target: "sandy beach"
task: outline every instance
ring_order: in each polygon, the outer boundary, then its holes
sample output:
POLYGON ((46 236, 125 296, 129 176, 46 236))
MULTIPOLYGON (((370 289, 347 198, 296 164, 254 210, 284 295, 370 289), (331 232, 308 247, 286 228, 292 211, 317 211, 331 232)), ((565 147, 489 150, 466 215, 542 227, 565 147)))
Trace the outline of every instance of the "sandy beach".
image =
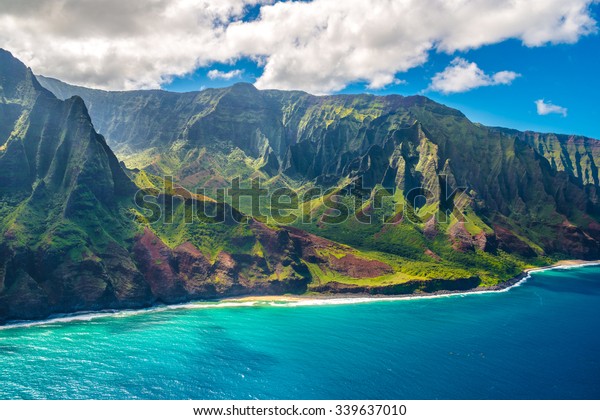
POLYGON ((236 307, 268 305, 299 306, 334 305, 367 303, 381 301, 393 301, 419 299, 429 299, 461 295, 505 292, 524 283, 529 277, 530 273, 564 267, 569 268, 596 265, 600 265, 600 260, 591 261, 579 260, 562 260, 548 266, 527 268, 519 275, 505 282, 492 286, 460 291, 452 291, 442 290, 431 293, 427 293, 396 295, 379 295, 359 293, 351 294, 323 294, 313 293, 302 295, 283 295, 241 296, 212 300, 191 301, 186 303, 167 305, 157 305, 139 309, 127 309, 72 313, 68 314, 57 314, 48 318, 39 320, 13 321, 0 326, 0 330, 39 325, 75 321, 88 321, 98 318, 114 316, 132 316, 154 311, 162 311, 174 309, 204 309, 224 307, 236 307))
POLYGON ((589 261, 583 260, 561 260, 551 265, 524 269, 522 273, 515 277, 506 281, 493 286, 479 287, 471 290, 461 291, 450 291, 442 290, 431 293, 425 293, 401 295, 378 295, 358 293, 354 294, 322 294, 314 293, 303 295, 274 295, 234 297, 221 299, 219 302, 270 302, 289 303, 298 302, 309 303, 310 301, 327 300, 341 300, 348 301, 351 299, 359 301, 366 301, 370 299, 383 300, 392 300, 433 297, 452 295, 459 295, 477 293, 498 292, 505 291, 521 283, 527 279, 531 273, 564 267, 564 268, 595 265, 600 265, 600 260, 589 261))
POLYGON ((535 267, 529 268, 524 270, 524 272, 529 273, 537 271, 541 271, 555 268, 566 267, 581 266, 596 265, 600 265, 600 260, 586 261, 588 260, 562 260, 548 266, 539 267, 535 267))

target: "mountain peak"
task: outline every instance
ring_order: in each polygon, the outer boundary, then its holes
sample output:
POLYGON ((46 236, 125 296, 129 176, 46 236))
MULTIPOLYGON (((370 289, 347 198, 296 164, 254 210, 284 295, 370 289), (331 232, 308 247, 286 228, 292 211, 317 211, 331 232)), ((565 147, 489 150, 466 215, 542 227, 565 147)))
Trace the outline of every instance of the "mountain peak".
POLYGON ((258 91, 258 90, 254 85, 254 84, 246 82, 238 82, 232 85, 231 85, 229 89, 233 91, 258 91))
POLYGON ((3 90, 0 90, 0 95, 6 101, 17 103, 31 103, 40 94, 49 97, 55 97, 52 93, 41 85, 31 70, 23 63, 6 50, 0 49, 0 86, 3 90))
POLYGON ((31 191, 36 180, 46 180, 45 185, 67 193, 85 178, 89 181, 90 190, 98 192, 97 196, 100 200, 120 191, 122 185, 116 185, 130 182, 120 167, 116 158, 106 144, 104 138, 96 133, 83 98, 74 96, 64 101, 59 100, 49 91, 42 87, 30 69, 5 50, 0 50, 0 145, 3 149, 0 160, 0 191, 31 191))

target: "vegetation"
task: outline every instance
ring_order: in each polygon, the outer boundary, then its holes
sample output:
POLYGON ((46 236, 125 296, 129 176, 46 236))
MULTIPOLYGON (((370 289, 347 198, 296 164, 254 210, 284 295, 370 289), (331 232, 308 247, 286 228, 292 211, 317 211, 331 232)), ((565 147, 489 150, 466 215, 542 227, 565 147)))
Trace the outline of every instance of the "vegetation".
POLYGON ((133 92, 105 92, 66 85, 58 80, 40 78, 48 92, 25 66, 4 51, 0 53, 0 320, 48 316, 52 312, 143 306, 156 302, 178 302, 193 298, 210 298, 228 295, 354 291, 385 293, 411 293, 493 286, 517 275, 526 267, 544 265, 565 257, 591 259, 600 257, 599 141, 583 138, 520 132, 474 125, 459 112, 422 97, 347 95, 315 97, 301 92, 260 91, 247 84, 184 94, 155 91, 133 92), (247 196, 256 179, 266 191, 254 204, 247 196), (274 190, 290 200, 272 202, 274 190), (212 215, 222 212, 226 216, 217 222, 212 215))

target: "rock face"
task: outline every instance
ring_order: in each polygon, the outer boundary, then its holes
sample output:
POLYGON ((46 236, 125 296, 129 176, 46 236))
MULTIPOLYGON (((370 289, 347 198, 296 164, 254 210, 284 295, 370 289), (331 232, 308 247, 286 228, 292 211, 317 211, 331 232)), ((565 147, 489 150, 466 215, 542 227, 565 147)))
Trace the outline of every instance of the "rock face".
MULTIPOLYGON (((330 269, 344 273, 350 271, 359 277, 380 275, 384 263, 373 263, 352 255, 353 250, 300 231, 272 228, 251 219, 249 225, 236 225, 229 220, 224 226, 216 227, 201 223, 194 227, 205 231, 208 239, 220 234, 219 250, 211 256, 188 240, 168 247, 163 239, 174 236, 167 225, 153 227, 162 233, 162 238, 149 228, 136 223, 131 213, 136 188, 102 137, 95 131, 83 100, 77 96, 61 101, 40 85, 30 70, 4 50, 0 50, 0 214, 0 323, 10 320, 43 318, 55 313, 107 309, 144 307, 156 303, 175 303, 197 298, 213 298, 246 294, 304 293, 313 277, 303 258, 312 255, 315 265, 328 270, 329 258, 320 254, 325 250, 336 250, 348 260, 330 269), (374 268, 369 272, 365 263, 371 263, 374 268)), ((215 206, 214 201, 176 187, 171 194, 182 196, 184 201, 203 200, 215 206)))
POLYGON ((321 268, 354 278, 372 278, 392 273, 392 267, 379 261, 369 260, 353 255, 348 248, 293 228, 273 229, 259 222, 252 221, 251 228, 264 251, 263 256, 232 253, 221 251, 213 262, 191 243, 187 242, 173 249, 165 245, 160 238, 147 228, 138 238, 133 249, 137 265, 150 286, 152 292, 161 302, 174 303, 196 298, 212 298, 241 295, 275 295, 287 293, 303 293, 307 291, 312 276, 304 260, 321 268), (342 253, 340 258, 326 254, 332 251, 342 253))
POLYGON ((39 78, 6 51, 0 49, 0 323, 14 319, 33 319, 64 312, 143 307, 153 304, 251 294, 303 293, 307 291, 392 294, 461 290, 497 284, 518 274, 525 263, 540 264, 561 257, 600 258, 600 206, 598 200, 598 140, 519 132, 473 125, 463 114, 423 97, 348 95, 317 97, 300 92, 260 91, 247 84, 186 94, 163 92, 105 92, 71 86, 52 79, 39 78), (292 226, 278 225, 258 216, 237 224, 245 212, 209 195, 188 193, 195 187, 223 187, 233 178, 259 178, 272 187, 292 187, 301 194, 311 187, 332 188, 316 206, 300 213, 302 222, 292 226), (198 203, 211 210, 228 210, 229 218, 215 225, 206 214, 193 224, 181 220, 152 222, 134 197, 137 188, 151 189, 165 186, 155 199, 168 201, 174 215, 187 215, 198 203), (345 203, 353 200, 362 203, 346 221, 327 223, 345 203), (135 170, 126 170, 111 149, 128 164, 135 163, 135 170), (167 189, 163 174, 173 175, 175 184, 167 189), (339 203, 329 197, 341 195, 339 203))
MULTIPOLYGON (((426 205, 447 213, 459 210, 476 216, 474 227, 461 231, 443 232, 456 250, 483 249, 492 251, 496 246, 495 225, 503 229, 498 235, 506 237, 506 232, 531 241, 539 247, 534 253, 590 258, 600 258, 599 235, 590 227, 600 216, 598 169, 600 162, 600 141, 583 137, 536 133, 486 127, 470 123, 462 113, 422 97, 355 95, 313 96, 302 92, 260 91, 248 84, 184 94, 157 91, 105 92, 71 86, 56 80, 39 77, 43 84, 63 98, 78 93, 90 107, 92 118, 114 148, 126 161, 160 175, 166 166, 185 188, 224 184, 223 172, 245 176, 257 175, 256 167, 262 165, 259 175, 272 184, 284 180, 313 183, 325 187, 340 185, 340 180, 360 178, 364 188, 382 185, 392 191, 400 191, 408 202, 421 195, 426 205), (139 157, 156 153, 156 159, 146 162, 139 157), (581 235, 564 229, 566 225, 575 227, 581 235)), ((419 229, 430 239, 426 218, 419 229)), ((502 249, 510 251, 509 243, 504 240, 502 249)))
POLYGON ((465 291, 476 289, 481 283, 479 278, 475 276, 458 280, 432 279, 424 281, 414 280, 399 284, 376 286, 374 287, 344 284, 336 282, 330 282, 324 285, 318 286, 312 290, 323 293, 358 293, 378 295, 397 295, 420 294, 426 294, 465 291))
POLYGON ((124 239, 131 227, 129 222, 120 216, 121 201, 129 199, 135 187, 102 137, 95 132, 83 101, 76 97, 62 102, 40 86, 31 71, 5 51, 0 51, 0 107, 11 109, 3 113, 0 159, 0 199, 2 203, 0 214, 0 319, 44 317, 51 313, 128 306, 144 306, 153 300, 150 290, 131 259, 124 239))
POLYGON ((202 252, 189 242, 183 244, 172 250, 165 245, 154 233, 147 229, 136 241, 134 248, 135 259, 140 269, 150 285, 153 294, 161 301, 167 303, 174 303, 196 298, 212 298, 250 294, 267 294, 302 293, 306 291, 310 277, 294 273, 273 281, 266 281, 266 277, 276 275, 278 267, 270 268, 265 258, 220 252, 212 263, 202 252))

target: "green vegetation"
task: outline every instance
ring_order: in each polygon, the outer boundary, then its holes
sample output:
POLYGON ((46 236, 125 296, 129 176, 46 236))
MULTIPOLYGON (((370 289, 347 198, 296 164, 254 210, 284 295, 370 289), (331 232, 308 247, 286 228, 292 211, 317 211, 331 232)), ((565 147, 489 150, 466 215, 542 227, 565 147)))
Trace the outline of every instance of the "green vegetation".
POLYGON ((247 84, 183 94, 157 91, 107 92, 70 86, 53 79, 39 78, 59 99, 41 86, 29 69, 0 49, 0 320, 43 316, 59 311, 127 307, 240 294, 333 292, 351 290, 403 293, 492 286, 518 275, 525 267, 545 265, 561 258, 600 258, 599 142, 591 139, 519 132, 474 125, 459 112, 421 97, 346 95, 316 97, 300 92, 260 91, 247 84), (259 197, 260 214, 246 194, 256 178, 267 192, 259 197), (278 188, 297 206, 269 200, 278 188), (133 200, 138 188, 152 196, 140 208, 133 200), (152 219, 152 206, 164 202, 160 219, 152 219), (218 224, 209 216, 224 210, 226 218, 218 224), (234 179, 241 181, 237 192, 229 188, 234 179))
MULTIPOLYGON (((197 186, 209 186, 205 194, 216 199, 215 188, 227 186, 231 179, 239 176, 248 188, 250 178, 258 177, 265 188, 290 188, 300 198, 313 187, 322 187, 325 194, 300 203, 300 208, 281 212, 297 218, 293 226, 364 252, 378 252, 380 260, 394 266, 397 272, 424 278, 454 278, 453 273, 478 275, 484 284, 492 284, 515 275, 525 266, 547 263, 572 253, 572 243, 565 239, 565 220, 579 230, 596 220, 589 208, 597 205, 592 191, 585 191, 554 174, 539 159, 538 148, 554 169, 574 174, 593 174, 598 145, 592 140, 563 139, 556 136, 525 137, 521 133, 488 128, 470 123, 461 113, 420 97, 353 95, 315 97, 300 92, 260 91, 241 83, 230 88, 177 96, 160 92, 132 92, 127 95, 99 93, 50 81, 55 91, 81 94, 93 107, 92 117, 107 123, 99 127, 116 149, 127 144, 127 153, 120 153, 129 165, 145 169, 139 174, 172 175, 175 181, 192 192, 197 186), (383 208, 378 207, 373 194, 348 196, 343 189, 359 176, 369 186, 393 188, 393 195, 383 200, 383 208), (368 214, 373 222, 367 224, 357 221, 352 212, 344 223, 324 223, 334 213, 330 199, 341 193, 340 204, 356 210, 356 216, 368 214), (149 134, 139 126, 124 133, 119 115, 140 115, 154 127, 149 134), (410 194, 416 188, 427 192, 426 201, 414 208, 410 194), (175 104, 177 111, 165 124, 166 104, 175 104), (576 162, 580 165, 552 164, 552 160, 576 162), (498 225, 509 233, 496 236, 498 225), (396 258, 404 259, 405 265, 393 265, 396 258), (156 100, 139 102, 152 95, 156 100), (352 201, 363 200, 357 208, 352 201)), ((231 239, 250 234, 245 230, 202 225, 196 226, 152 227, 172 248, 189 240, 213 258, 222 250, 260 254, 257 242, 249 239, 243 250, 226 244, 231 239)), ((261 196, 262 221, 275 229, 279 224, 267 216, 272 204, 261 196)), ((589 242, 577 257, 595 258, 598 246, 589 242)), ((251 214, 250 202, 241 198, 238 210, 251 214)), ((148 186, 138 173, 135 182, 140 186, 148 186)), ((592 176, 587 182, 597 183, 592 176)), ((231 205, 231 197, 224 198, 231 205)))

